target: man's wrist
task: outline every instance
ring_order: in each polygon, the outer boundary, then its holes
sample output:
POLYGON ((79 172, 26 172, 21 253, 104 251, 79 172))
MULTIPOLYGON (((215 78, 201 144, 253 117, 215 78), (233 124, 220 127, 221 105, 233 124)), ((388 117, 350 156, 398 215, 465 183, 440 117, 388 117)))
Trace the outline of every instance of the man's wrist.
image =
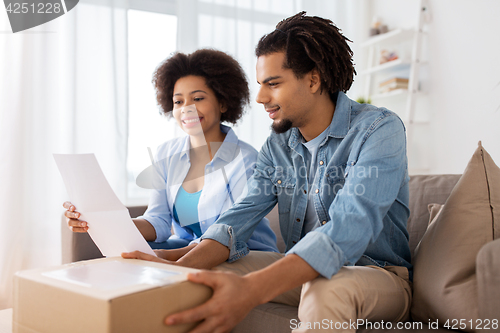
POLYGON ((258 275, 250 273, 243 276, 243 280, 244 279, 247 286, 246 291, 250 303, 252 307, 269 302, 273 298, 269 298, 262 283, 259 279, 258 275))

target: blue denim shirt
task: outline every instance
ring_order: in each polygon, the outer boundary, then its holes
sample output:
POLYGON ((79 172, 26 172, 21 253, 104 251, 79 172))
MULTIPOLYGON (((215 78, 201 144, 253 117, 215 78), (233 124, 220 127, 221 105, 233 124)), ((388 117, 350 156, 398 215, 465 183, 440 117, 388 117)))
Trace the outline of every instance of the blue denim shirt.
POLYGON ((408 236, 406 225, 409 214, 409 195, 405 128, 400 118, 388 109, 353 102, 344 93, 339 93, 333 118, 326 137, 319 147, 316 162, 317 168, 311 194, 307 193, 306 149, 301 143, 302 137, 298 129, 294 128, 282 134, 272 133, 260 151, 255 172, 248 184, 248 194, 241 198, 212 225, 202 237, 215 240, 230 248, 229 262, 238 259, 249 253, 245 242, 259 221, 278 203, 279 217, 281 232, 287 247, 287 254, 297 254, 322 276, 330 279, 343 265, 389 265, 404 266, 411 270, 408 236), (321 225, 300 239, 305 216, 308 195, 314 195, 314 205, 321 225))
MULTIPOLYGON (((232 206, 233 202, 246 193, 247 189, 247 181, 253 173, 258 153, 254 148, 239 139, 230 127, 221 124, 221 131, 227 134, 212 161, 205 166, 204 183, 200 196, 197 208, 201 232, 205 232, 219 217, 222 213, 232 206)), ((147 220, 155 229, 157 237, 155 242, 163 242, 171 237, 185 239, 193 243, 197 243, 201 240, 193 234, 192 230, 179 224, 173 217, 173 207, 179 190, 191 166, 190 157, 190 143, 189 136, 185 136, 168 141, 159 146, 156 154, 157 178, 151 192, 148 208, 143 216, 137 217, 147 220), (175 234, 171 234, 172 226, 175 234)), ((245 236, 246 246, 253 250, 278 252, 275 235, 270 227, 269 222, 265 217, 256 222, 255 232, 245 236)))

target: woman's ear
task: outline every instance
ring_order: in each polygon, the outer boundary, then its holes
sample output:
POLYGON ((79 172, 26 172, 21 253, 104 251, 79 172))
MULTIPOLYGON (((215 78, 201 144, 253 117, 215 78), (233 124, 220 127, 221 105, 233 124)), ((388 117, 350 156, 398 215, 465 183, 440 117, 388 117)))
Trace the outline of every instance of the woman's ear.
POLYGON ((311 92, 314 93, 315 93, 320 89, 321 85, 321 79, 319 71, 315 68, 308 74, 309 76, 311 92))
POLYGON ((227 107, 225 102, 221 102, 220 105, 220 111, 221 113, 225 113, 227 111, 227 107))

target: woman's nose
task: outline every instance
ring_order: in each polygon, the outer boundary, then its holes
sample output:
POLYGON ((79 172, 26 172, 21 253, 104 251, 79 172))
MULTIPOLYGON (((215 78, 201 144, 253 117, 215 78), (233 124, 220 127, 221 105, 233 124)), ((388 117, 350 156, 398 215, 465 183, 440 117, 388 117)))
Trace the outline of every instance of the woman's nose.
POLYGON ((189 113, 196 112, 196 108, 194 104, 188 104, 184 105, 182 109, 182 113, 189 113))

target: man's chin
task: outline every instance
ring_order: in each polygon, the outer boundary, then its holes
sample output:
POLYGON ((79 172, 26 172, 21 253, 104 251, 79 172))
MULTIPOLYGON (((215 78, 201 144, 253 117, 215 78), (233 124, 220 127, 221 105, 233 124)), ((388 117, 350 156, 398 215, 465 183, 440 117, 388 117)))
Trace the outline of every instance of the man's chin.
POLYGON ((291 120, 287 119, 285 119, 278 121, 274 121, 271 126, 271 128, 275 133, 279 134, 284 133, 291 129, 293 126, 293 124, 291 120))

